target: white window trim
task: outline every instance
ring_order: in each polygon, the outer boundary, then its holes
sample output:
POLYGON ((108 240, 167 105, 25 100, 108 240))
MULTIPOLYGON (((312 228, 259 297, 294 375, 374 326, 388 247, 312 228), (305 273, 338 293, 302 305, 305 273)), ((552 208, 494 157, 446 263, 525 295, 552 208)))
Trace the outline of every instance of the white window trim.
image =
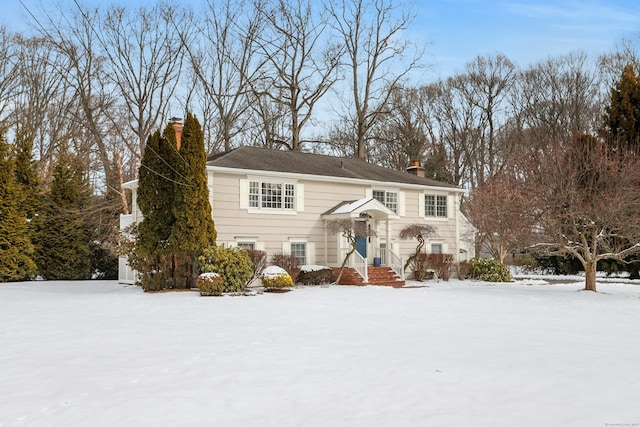
POLYGON ((447 221, 453 218, 453 199, 451 195, 446 193, 434 192, 429 192, 425 191, 420 194, 419 205, 419 216, 426 219, 430 221, 447 221), (437 197, 442 196, 446 197, 446 216, 431 216, 426 214, 426 196, 436 196, 436 211, 437 209, 437 197))
POLYGON ((442 249, 442 254, 447 254, 449 249, 449 245, 443 240, 445 239, 429 239, 428 246, 428 253, 434 253, 430 250, 432 249, 432 244, 437 244, 441 245, 442 249))
POLYGON ((373 198, 373 191, 383 191, 385 194, 385 201, 383 204, 388 208, 386 201, 386 193, 395 193, 397 197, 396 202, 397 209, 395 213, 400 216, 406 216, 405 199, 405 193, 396 187, 372 186, 366 193, 366 197, 370 197, 373 198))
POLYGON ((294 215, 298 212, 304 211, 304 184, 298 183, 297 180, 289 179, 282 179, 275 177, 248 176, 240 181, 240 209, 245 210, 251 214, 289 215, 294 215), (259 200, 259 207, 253 207, 249 206, 249 194, 251 182, 258 182, 261 188, 262 183, 277 184, 282 184, 282 208, 263 208, 261 200, 259 200), (293 209, 285 209, 285 197, 286 185, 293 185, 294 190, 293 199, 293 209))

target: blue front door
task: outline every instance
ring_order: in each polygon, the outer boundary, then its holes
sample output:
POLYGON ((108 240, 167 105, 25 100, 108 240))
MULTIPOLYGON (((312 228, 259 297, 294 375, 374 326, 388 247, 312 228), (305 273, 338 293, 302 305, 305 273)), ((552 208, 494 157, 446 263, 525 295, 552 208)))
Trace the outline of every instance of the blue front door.
POLYGON ((364 258, 368 257, 367 256, 367 237, 365 236, 356 236, 356 251, 364 258))

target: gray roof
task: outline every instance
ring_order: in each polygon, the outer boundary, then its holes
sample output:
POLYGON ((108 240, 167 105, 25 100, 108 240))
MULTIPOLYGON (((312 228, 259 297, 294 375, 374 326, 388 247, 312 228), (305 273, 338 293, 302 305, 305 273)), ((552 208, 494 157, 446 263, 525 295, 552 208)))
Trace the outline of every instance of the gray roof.
POLYGON ((383 167, 357 159, 345 158, 293 151, 284 151, 255 147, 243 146, 227 152, 209 157, 208 165, 212 166, 239 169, 293 173, 343 178, 348 178, 407 184, 413 184, 452 188, 457 188, 456 186, 412 174, 383 167))

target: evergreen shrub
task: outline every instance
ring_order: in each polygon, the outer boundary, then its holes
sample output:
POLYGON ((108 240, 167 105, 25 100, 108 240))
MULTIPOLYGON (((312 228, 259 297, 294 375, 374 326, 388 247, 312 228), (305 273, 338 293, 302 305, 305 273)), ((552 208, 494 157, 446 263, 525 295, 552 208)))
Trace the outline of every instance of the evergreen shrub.
POLYGON ((217 273, 201 273, 197 279, 197 286, 200 292, 200 296, 222 296, 225 289, 225 283, 223 278, 217 273))
POLYGON ((508 268, 497 260, 488 258, 479 258, 475 257, 470 262, 471 269, 470 272, 470 277, 473 279, 491 282, 511 282, 512 278, 508 268))
POLYGON ((212 272, 217 273, 223 278, 225 285, 224 292, 241 292, 245 290, 247 284, 252 277, 253 273, 253 265, 246 251, 240 248, 228 248, 213 246, 204 249, 203 254, 197 258, 202 272, 207 273, 212 272))
POLYGON ((265 291, 285 291, 294 286, 293 280, 289 273, 281 267, 275 266, 269 266, 263 270, 261 278, 265 291))
POLYGON ((298 275, 295 282, 304 285, 318 285, 330 283, 333 281, 333 272, 331 268, 322 266, 323 267, 315 266, 312 268, 307 268, 310 266, 302 266, 298 275))

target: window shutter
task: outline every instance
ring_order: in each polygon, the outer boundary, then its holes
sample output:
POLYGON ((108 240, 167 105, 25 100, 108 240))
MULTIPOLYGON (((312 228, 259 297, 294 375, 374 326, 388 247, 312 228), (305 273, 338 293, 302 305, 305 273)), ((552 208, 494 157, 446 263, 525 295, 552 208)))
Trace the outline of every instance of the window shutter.
POLYGON ((372 198, 373 196, 373 192, 372 188, 365 188, 365 198, 372 198))
POLYGON ((315 257, 315 243, 310 242, 306 242, 306 252, 307 250, 306 257, 306 261, 308 265, 311 265, 316 264, 315 257))
POLYGON ((425 197, 424 193, 419 193, 418 196, 418 209, 419 215, 418 213, 419 218, 424 218, 425 216, 425 197))
POLYGON ((401 216, 406 216, 406 199, 405 192, 403 191, 399 191, 398 196, 398 214, 401 216))
POLYGON ((255 245, 256 250, 265 251, 265 243, 263 242, 256 242, 255 245))
POLYGON ((239 197, 240 197, 239 201, 240 209, 248 209, 249 189, 249 183, 248 179, 240 179, 239 184, 240 189, 239 187, 240 192, 239 197))
POLYGON ((282 245, 282 254, 285 255, 290 255, 291 251, 291 247, 289 242, 283 242, 282 245))
POLYGON ((454 217, 454 196, 450 195, 447 195, 447 216, 450 220, 451 219, 454 217))
POLYGON ((299 182, 296 186, 296 211, 299 212, 303 212, 304 210, 304 184, 300 183, 299 182))

